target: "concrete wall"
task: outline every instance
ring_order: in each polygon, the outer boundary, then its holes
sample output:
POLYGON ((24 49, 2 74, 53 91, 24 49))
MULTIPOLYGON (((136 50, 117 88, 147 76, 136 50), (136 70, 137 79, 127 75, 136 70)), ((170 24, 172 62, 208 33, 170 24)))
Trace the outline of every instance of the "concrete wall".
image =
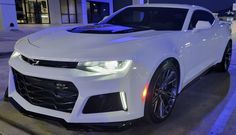
POLYGON ((58 0, 48 0, 49 4, 48 2, 49 7, 49 11, 51 24, 60 24, 62 23, 61 18, 60 3, 60 1, 58 0))
POLYGON ((15 0, 0 0, 0 30, 9 30, 11 29, 10 27, 10 23, 13 23, 15 27, 13 29, 17 29, 18 28, 17 21, 16 13, 15 0))
POLYGON ((77 10, 77 15, 78 23, 87 24, 88 23, 87 10, 87 3, 86 2, 88 1, 84 0, 77 0, 77 8, 76 6, 77 10))

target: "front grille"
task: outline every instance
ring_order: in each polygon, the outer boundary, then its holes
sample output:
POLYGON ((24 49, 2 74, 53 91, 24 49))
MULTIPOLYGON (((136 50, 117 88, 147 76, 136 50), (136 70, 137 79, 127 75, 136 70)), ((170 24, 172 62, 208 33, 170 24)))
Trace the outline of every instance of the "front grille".
POLYGON ((26 62, 32 65, 37 66, 43 66, 50 67, 65 68, 76 68, 76 67, 78 63, 79 62, 71 62, 55 61, 41 60, 35 59, 31 59, 26 57, 22 55, 21 58, 26 62))
POLYGON ((16 86, 16 91, 26 100, 30 103, 34 105, 51 109, 59 111, 71 113, 78 97, 78 91, 72 82, 53 80, 38 78, 34 77, 26 76, 20 73, 13 69, 12 68, 13 71, 15 84, 16 86))

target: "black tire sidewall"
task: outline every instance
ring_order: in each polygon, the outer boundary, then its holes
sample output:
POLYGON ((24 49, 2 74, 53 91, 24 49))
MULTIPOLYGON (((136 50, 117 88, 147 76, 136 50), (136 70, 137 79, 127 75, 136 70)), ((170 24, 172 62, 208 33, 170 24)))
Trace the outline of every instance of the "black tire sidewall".
POLYGON ((7 88, 4 95, 4 101, 9 101, 8 90, 8 88, 7 88))
POLYGON ((228 49, 231 48, 232 51, 232 44, 229 42, 226 47, 223 55, 222 60, 216 67, 217 71, 220 72, 227 72, 229 68, 229 64, 226 68, 225 65, 226 58, 225 60, 226 54, 228 49))
MULTIPOLYGON (((230 44, 228 44, 225 50, 224 54, 223 63, 222 62, 224 69, 222 70, 227 71, 228 71, 230 64, 229 62, 229 66, 228 64, 226 68, 225 66, 226 58, 226 54, 229 48, 230 49, 231 49, 232 52, 232 45, 230 44)), ((232 53, 230 54, 232 55, 232 53)), ((231 56, 231 57, 232 57, 233 56, 231 56)))

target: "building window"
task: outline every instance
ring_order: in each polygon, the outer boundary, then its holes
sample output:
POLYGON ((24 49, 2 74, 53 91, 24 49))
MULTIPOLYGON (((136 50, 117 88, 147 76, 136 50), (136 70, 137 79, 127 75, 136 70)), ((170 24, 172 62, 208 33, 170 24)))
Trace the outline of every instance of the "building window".
POLYGON ((60 0, 61 12, 62 23, 64 24, 69 23, 77 23, 77 13, 76 4, 76 0, 60 0))
POLYGON ((27 17, 24 3, 23 1, 25 0, 16 0, 16 6, 17 18, 17 22, 20 23, 27 23, 27 20, 26 15, 27 17))
POLYGON ((106 16, 108 16, 110 12, 109 7, 109 3, 100 2, 96 2, 90 1, 91 2, 87 2, 87 6, 88 20, 89 23, 96 23, 100 21, 106 16))
POLYGON ((18 23, 22 23, 37 24, 46 24, 50 23, 50 19, 48 9, 48 0, 16 0, 16 4, 17 18, 18 23))

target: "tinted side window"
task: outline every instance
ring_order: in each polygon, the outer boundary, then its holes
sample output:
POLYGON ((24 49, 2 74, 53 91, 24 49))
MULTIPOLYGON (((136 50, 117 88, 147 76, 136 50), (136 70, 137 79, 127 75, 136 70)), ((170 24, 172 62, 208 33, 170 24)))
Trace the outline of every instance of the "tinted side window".
POLYGON ((191 30, 196 27, 197 22, 200 21, 207 21, 211 23, 212 25, 215 19, 214 16, 210 13, 206 11, 200 10, 198 10, 194 12, 191 19, 189 27, 189 30, 191 30))

